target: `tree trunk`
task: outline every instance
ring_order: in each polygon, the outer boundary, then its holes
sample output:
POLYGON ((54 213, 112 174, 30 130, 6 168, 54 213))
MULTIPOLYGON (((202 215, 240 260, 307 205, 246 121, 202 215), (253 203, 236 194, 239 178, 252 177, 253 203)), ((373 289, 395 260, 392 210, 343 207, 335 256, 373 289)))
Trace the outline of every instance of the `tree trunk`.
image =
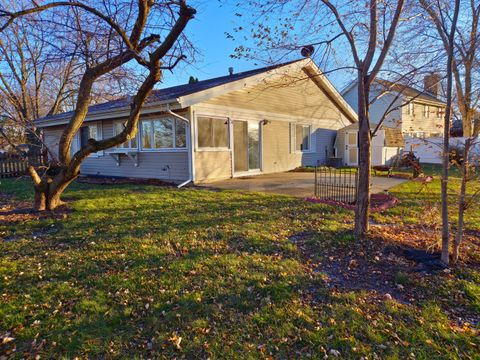
POLYGON ((355 225, 354 232, 357 238, 364 238, 367 234, 369 230, 370 187, 371 167, 371 137, 368 119, 368 91, 365 90, 365 79, 361 71, 359 72, 358 81, 359 81, 358 92, 358 118, 359 122, 358 139, 358 167, 359 177, 357 195, 357 201, 355 215, 355 225))
POLYGON ((64 172, 61 173, 52 178, 48 177, 39 184, 35 186, 35 194, 33 208, 37 211, 53 211, 63 204, 61 196, 70 183, 77 177, 69 178, 65 176, 64 172))
POLYGON ((466 194, 467 182, 469 178, 469 159, 471 142, 471 138, 467 138, 465 142, 463 163, 462 166, 462 176, 460 192, 458 206, 459 204, 458 212, 457 229, 454 242, 454 246, 452 260, 454 264, 458 261, 460 254, 460 248, 463 238, 464 219, 464 215, 466 208, 466 194))

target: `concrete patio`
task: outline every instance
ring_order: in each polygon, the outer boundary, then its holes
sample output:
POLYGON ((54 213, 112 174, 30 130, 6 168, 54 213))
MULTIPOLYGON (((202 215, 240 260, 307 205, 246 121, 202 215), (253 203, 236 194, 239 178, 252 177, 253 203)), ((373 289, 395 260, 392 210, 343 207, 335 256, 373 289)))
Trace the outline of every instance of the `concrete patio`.
MULTIPOLYGON (((288 195, 298 197, 309 197, 314 195, 314 172, 286 172, 282 173, 277 173, 228 179, 202 185, 209 188, 247 191, 272 193, 288 195)), ((378 193, 389 189, 406 181, 405 179, 392 178, 372 176, 372 193, 378 193)))

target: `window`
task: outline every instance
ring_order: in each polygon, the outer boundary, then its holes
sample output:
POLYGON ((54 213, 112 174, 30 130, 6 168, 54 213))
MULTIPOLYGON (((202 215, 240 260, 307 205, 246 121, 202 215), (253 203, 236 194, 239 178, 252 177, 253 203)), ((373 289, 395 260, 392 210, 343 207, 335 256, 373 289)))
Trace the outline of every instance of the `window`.
MULTIPOLYGON (((87 145, 89 139, 101 140, 102 136, 102 129, 100 123, 96 123, 92 124, 89 124, 81 127, 77 134, 75 136, 72 143, 71 152, 73 154, 83 147, 87 145)), ((103 150, 89 155, 92 156, 99 156, 103 154, 103 150)))
POLYGON ((424 117, 428 118, 429 116, 429 107, 428 105, 424 105, 424 117))
POLYGON ((426 137, 426 133, 424 132, 416 132, 415 135, 415 137, 423 139, 426 137))
POLYGON ((142 149, 148 150, 159 149, 182 149, 186 148, 186 126, 183 120, 168 118, 160 118, 162 119, 148 120, 143 120, 141 123, 141 129, 142 149))
POLYGON ((438 107, 437 110, 437 118, 443 118, 445 114, 444 110, 445 111, 446 110, 442 107, 438 107))
POLYGON ((98 140, 99 138, 99 134, 98 127, 95 123, 95 125, 90 125, 84 126, 80 128, 80 146, 81 148, 87 145, 89 139, 93 139, 98 140))
POLYGON ((415 113, 414 112, 414 103, 412 102, 411 101, 408 105, 408 115, 412 115, 412 117, 415 113))
POLYGON ((198 129, 198 144, 199 148, 228 148, 229 143, 228 138, 228 120, 224 119, 205 117, 200 117, 197 119, 198 129))
MULTIPOLYGON (((117 145, 116 148, 121 149, 137 149, 138 146, 137 137, 136 135, 135 137, 129 140, 128 140, 122 144, 117 145)), ((113 125, 113 135, 115 136, 119 134, 124 130, 125 126, 125 122, 114 122, 113 125)))
POLYGON ((301 125, 297 124, 295 127, 295 150, 298 151, 309 151, 310 149, 310 126, 308 125, 301 125))

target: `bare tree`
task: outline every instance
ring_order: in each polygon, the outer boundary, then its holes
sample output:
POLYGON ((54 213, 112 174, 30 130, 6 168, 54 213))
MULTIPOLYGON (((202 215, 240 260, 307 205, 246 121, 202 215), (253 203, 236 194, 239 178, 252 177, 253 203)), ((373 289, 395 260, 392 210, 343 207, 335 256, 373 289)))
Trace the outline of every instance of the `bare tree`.
POLYGON ((478 67, 478 53, 479 37, 478 24, 480 16, 480 4, 475 4, 475 0, 470 0, 466 6, 461 7, 460 1, 456 0, 452 11, 450 2, 420 0, 420 4, 428 16, 429 21, 433 24, 440 39, 444 52, 448 55, 447 66, 447 107, 445 117, 445 132, 443 148, 442 208, 442 260, 445 264, 449 264, 449 245, 450 239, 448 213, 448 199, 447 195, 448 185, 449 149, 450 145, 449 138, 449 133, 452 110, 452 99, 453 81, 455 85, 458 108, 461 115, 464 137, 466 137, 463 160, 461 167, 462 178, 458 206, 458 217, 453 256, 453 263, 459 259, 459 249, 463 238, 464 215, 467 204, 466 197, 467 183, 472 179, 470 159, 470 151, 480 131, 480 124, 474 122, 475 106, 474 95, 478 90, 473 89, 473 74, 476 64, 478 67), (463 9, 462 24, 459 24, 459 13, 463 9))
MULTIPOLYGON (((263 47, 271 56, 274 52, 296 49, 303 45, 313 45, 321 47, 323 52, 317 55, 320 59, 320 63, 324 63, 328 73, 329 63, 325 60, 341 56, 351 59, 353 63, 335 69, 355 72, 358 89, 358 103, 357 109, 359 125, 359 175, 358 194, 355 215, 355 234, 359 237, 364 237, 369 229, 369 218, 371 167, 371 141, 374 131, 371 127, 369 110, 370 106, 370 90, 382 68, 392 46, 404 6, 404 0, 379 1, 375 0, 364 1, 294 0, 284 0, 280 1, 271 1, 253 2, 260 11, 255 13, 266 18, 258 22, 258 28, 251 31, 258 47, 263 47), (268 20, 273 12, 286 9, 290 10, 291 16, 279 18, 277 24, 270 24, 268 20), (303 27, 300 32, 294 30, 298 27, 303 27), (278 39, 274 39, 276 33, 278 39)), ((235 57, 243 53, 251 57, 255 52, 243 46, 238 46, 235 57)))
POLYGON ((134 2, 110 1, 104 0, 99 2, 79 1, 54 1, 40 5, 34 2, 32 7, 24 7, 15 11, 5 8, 0 10, 0 15, 5 21, 0 27, 0 31, 4 32, 17 21, 28 16, 37 16, 39 21, 62 22, 66 33, 73 31, 80 41, 82 55, 85 60, 85 66, 79 82, 73 114, 60 137, 58 152, 58 165, 56 171, 40 173, 33 166, 29 166, 29 172, 34 182, 35 190, 34 207, 38 210, 53 210, 61 203, 60 196, 71 182, 79 175, 81 162, 90 154, 113 147, 130 139, 136 135, 141 108, 155 86, 161 78, 163 70, 172 68, 185 57, 181 48, 184 28, 195 14, 195 10, 187 4, 186 0, 170 1, 139 0, 134 2), (71 155, 71 148, 74 137, 84 123, 96 81, 133 61, 146 70, 146 74, 132 99, 129 116, 123 131, 115 136, 101 140, 91 139, 75 153, 71 155), (156 32, 147 35, 148 30, 156 32))

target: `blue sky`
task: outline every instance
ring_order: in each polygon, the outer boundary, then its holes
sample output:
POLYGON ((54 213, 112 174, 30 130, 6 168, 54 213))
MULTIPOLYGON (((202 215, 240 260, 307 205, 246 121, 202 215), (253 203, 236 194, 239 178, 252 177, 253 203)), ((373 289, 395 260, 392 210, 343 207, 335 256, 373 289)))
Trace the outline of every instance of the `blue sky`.
MULTIPOLYGON (((233 30, 235 26, 241 25, 245 27, 245 23, 241 23, 239 19, 235 14, 238 10, 235 6, 235 1, 215 0, 205 0, 196 6, 197 12, 197 16, 187 25, 187 34, 200 53, 194 64, 188 65, 178 66, 173 73, 166 73, 162 83, 158 88, 174 86, 187 83, 190 76, 195 76, 200 80, 227 75, 229 67, 233 67, 235 72, 239 72, 256 68, 266 65, 257 63, 251 60, 243 59, 233 59, 229 56, 233 53, 236 46, 240 45, 239 41, 228 39, 225 34, 226 32, 235 34, 233 30)), ((327 75, 335 86, 340 90, 346 83, 350 81, 350 76, 340 71, 327 75)), ((288 58, 283 61, 290 60, 288 58)))
POLYGON ((233 67, 235 72, 239 72, 252 69, 256 67, 253 61, 235 59, 231 59, 230 56, 238 44, 226 37, 225 32, 231 32, 235 25, 236 18, 235 14, 235 7, 231 4, 221 4, 216 0, 212 0, 204 2, 197 7, 197 13, 196 18, 189 23, 187 29, 188 36, 195 45, 200 53, 196 62, 190 66, 180 66, 172 73, 166 73, 163 83, 163 87, 167 87, 187 83, 190 75, 194 76, 201 80, 219 76, 228 75, 228 67, 233 67))

